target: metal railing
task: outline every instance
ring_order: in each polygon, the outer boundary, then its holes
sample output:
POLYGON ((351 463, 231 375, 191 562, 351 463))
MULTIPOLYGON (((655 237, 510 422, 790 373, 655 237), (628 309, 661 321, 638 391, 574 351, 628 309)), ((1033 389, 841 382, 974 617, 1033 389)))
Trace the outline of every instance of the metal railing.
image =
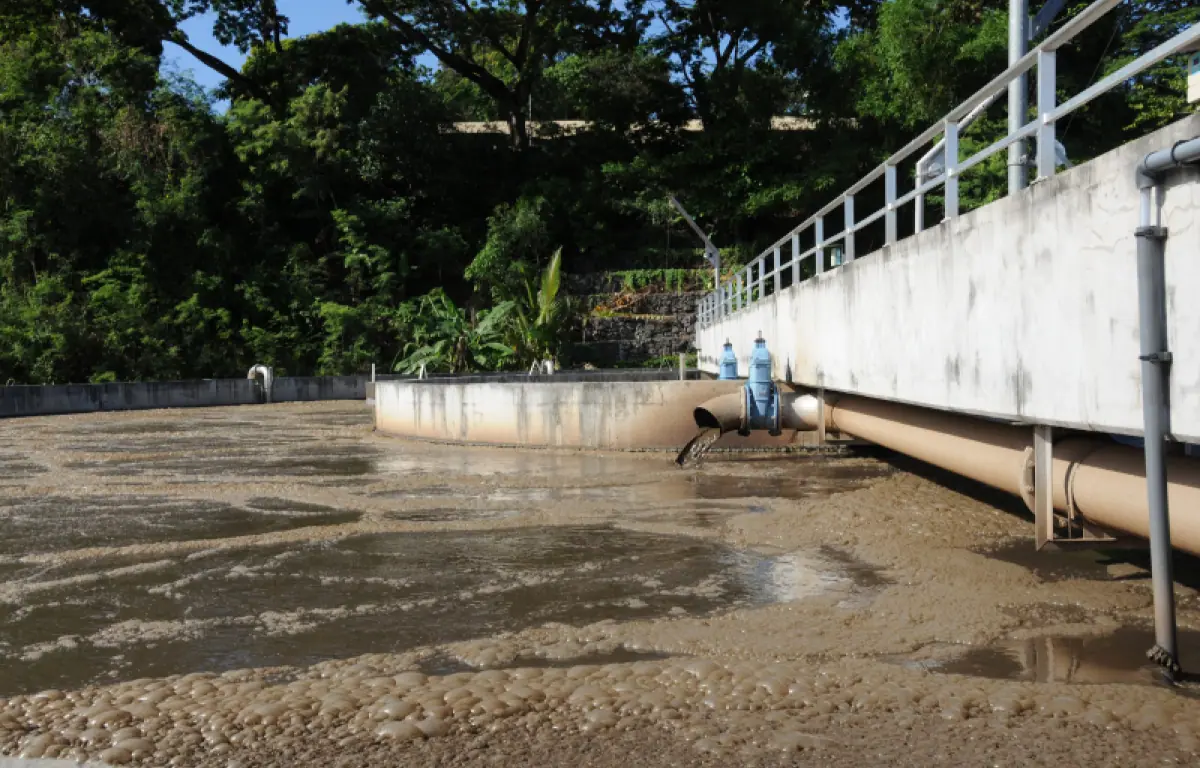
POLYGON ((1035 164, 1039 181, 1056 173, 1056 122, 1123 83, 1172 56, 1200 43, 1200 24, 1193 25, 1059 105, 1057 101, 1056 52, 1124 0, 1097 0, 939 121, 914 138, 898 152, 768 248, 697 304, 697 322, 702 328, 781 290, 784 272, 791 270, 791 286, 802 282, 802 262, 814 258, 813 276, 825 272, 825 252, 839 247, 842 255, 833 266, 855 259, 855 233, 883 218, 885 245, 897 242, 898 209, 910 203, 914 205, 914 230, 920 233, 924 228, 924 196, 943 186, 945 220, 959 216, 959 180, 962 174, 1019 141, 1032 137, 1036 139, 1035 164), (959 157, 959 125, 972 111, 994 99, 1009 83, 1036 68, 1037 117, 963 161, 959 157), (941 172, 928 180, 916 179, 912 190, 899 196, 897 166, 941 135, 946 157, 941 172), (884 206, 860 219, 855 214, 855 195, 882 178, 884 182, 884 206), (831 236, 825 232, 826 217, 842 210, 842 229, 831 236), (813 247, 801 251, 800 239, 811 229, 813 247), (784 248, 791 252, 784 262, 784 248))

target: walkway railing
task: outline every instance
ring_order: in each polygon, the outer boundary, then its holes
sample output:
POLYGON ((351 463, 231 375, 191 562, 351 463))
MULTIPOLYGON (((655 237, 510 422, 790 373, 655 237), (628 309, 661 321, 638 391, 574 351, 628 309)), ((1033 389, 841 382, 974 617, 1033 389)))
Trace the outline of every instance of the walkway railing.
POLYGON ((959 215, 959 180, 962 174, 1019 141, 1032 137, 1036 140, 1036 168, 1039 181, 1056 173, 1056 122, 1133 77, 1171 57, 1200 43, 1200 23, 1192 26, 1059 105, 1057 101, 1056 52, 1124 0, 1097 0, 973 95, 836 198, 760 254, 756 259, 699 301, 696 320, 701 327, 711 325, 723 316, 743 310, 765 297, 780 292, 785 273, 791 270, 791 286, 802 282, 801 265, 806 259, 815 258, 814 275, 824 272, 826 251, 839 250, 842 255, 833 266, 855 259, 855 233, 884 218, 885 244, 897 242, 897 214, 902 206, 913 203, 915 231, 924 230, 924 196, 944 186, 944 214, 947 221, 959 215), (959 159, 959 124, 974 110, 1008 87, 1009 83, 1036 68, 1037 115, 1034 120, 964 160, 959 159), (938 137, 943 135, 945 161, 940 174, 928 180, 916 179, 914 189, 899 196, 897 166, 938 137), (880 178, 884 180, 884 206, 862 218, 856 218, 855 195, 880 178), (842 229, 834 234, 826 233, 826 218, 841 209, 842 229), (813 247, 801 252, 800 239, 811 230, 813 247), (787 262, 783 252, 790 245, 787 262))

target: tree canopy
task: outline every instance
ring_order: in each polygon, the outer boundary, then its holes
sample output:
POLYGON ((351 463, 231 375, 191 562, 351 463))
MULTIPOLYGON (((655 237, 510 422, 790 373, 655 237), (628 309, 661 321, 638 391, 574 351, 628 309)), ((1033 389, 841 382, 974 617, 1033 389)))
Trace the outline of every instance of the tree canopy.
MULTIPOLYGON (((234 375, 258 361, 295 373, 361 371, 372 362, 402 369, 423 363, 454 369, 527 365, 532 356, 557 354, 572 306, 559 289, 561 273, 701 266, 700 251, 665 202, 676 193, 724 248, 731 268, 747 259, 1005 67, 1005 0, 354 0, 364 21, 295 39, 274 0, 0 0, 0 379, 31 383, 234 375), (170 42, 190 52, 224 80, 211 94, 163 66, 170 42), (248 54, 240 67, 196 48, 180 25, 203 14, 217 39, 248 54), (501 122, 504 131, 468 133, 454 125, 483 119, 501 122), (772 130, 776 116, 804 118, 804 130, 772 130), (554 129, 553 120, 586 120, 584 130, 554 129)), ((1083 160, 1185 114, 1183 72, 1176 61, 1156 68, 1074 114, 1059 132, 1073 162, 1083 160)), ((1059 54, 1060 84, 1073 93, 1200 18, 1200 8, 1185 0, 1125 3, 1059 54)), ((983 203, 1004 190, 1002 158, 963 181, 968 204, 983 203)), ((962 138, 983 145, 1003 131, 1003 104, 962 138)))

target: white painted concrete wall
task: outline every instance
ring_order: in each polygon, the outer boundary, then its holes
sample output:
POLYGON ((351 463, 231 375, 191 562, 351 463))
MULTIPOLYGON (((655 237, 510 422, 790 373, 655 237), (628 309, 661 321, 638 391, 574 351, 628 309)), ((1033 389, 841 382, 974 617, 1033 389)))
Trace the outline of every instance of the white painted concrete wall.
MULTIPOLYGON (((1148 152, 1200 134, 1200 116, 1194 116, 1047 181, 783 291, 697 332, 701 368, 715 373, 725 338, 732 340, 744 376, 754 336, 761 329, 775 357, 776 378, 885 399, 1012 420, 1139 435, 1142 427, 1134 228, 1138 225, 1138 192, 1134 180, 1135 165, 1148 152)), ((1163 204, 1163 224, 1169 228, 1166 269, 1170 346, 1174 359, 1171 381, 1173 432, 1178 439, 1200 443, 1200 170, 1175 172, 1163 204)))
MULTIPOLYGON (((375 389, 375 428, 383 434, 451 442, 516 446, 609 449, 680 449, 697 434, 692 409, 715 397, 740 390, 742 383, 725 381, 675 381, 472 383, 468 384, 402 381, 379 381, 375 389)), ((777 439, 761 431, 744 438, 728 432, 716 447, 778 447, 798 441, 800 433, 786 432, 777 439)))

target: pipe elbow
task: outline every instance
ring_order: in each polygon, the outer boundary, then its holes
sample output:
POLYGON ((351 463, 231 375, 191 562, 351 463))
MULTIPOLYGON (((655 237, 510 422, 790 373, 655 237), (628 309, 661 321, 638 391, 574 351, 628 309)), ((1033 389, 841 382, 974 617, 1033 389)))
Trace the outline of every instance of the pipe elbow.
POLYGON ((262 364, 258 364, 250 368, 247 375, 247 379, 252 380, 256 380, 261 378, 263 396, 266 402, 271 402, 273 386, 273 371, 271 367, 262 364))
POLYGON ((701 429, 719 429, 722 433, 732 431, 740 431, 745 421, 745 398, 740 388, 738 391, 715 397, 694 408, 693 415, 696 426, 701 429))

